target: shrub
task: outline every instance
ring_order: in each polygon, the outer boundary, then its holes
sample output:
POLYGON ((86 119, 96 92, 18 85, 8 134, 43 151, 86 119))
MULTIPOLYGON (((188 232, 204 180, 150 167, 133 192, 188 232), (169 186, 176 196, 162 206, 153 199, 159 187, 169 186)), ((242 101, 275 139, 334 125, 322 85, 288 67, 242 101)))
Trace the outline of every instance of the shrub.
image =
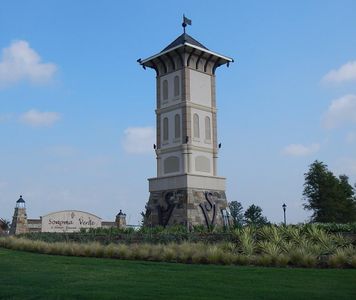
POLYGON ((252 256, 243 255, 239 254, 234 257, 234 263, 237 265, 246 265, 250 264, 252 260, 251 257, 252 256))
POLYGON ((302 233, 302 228, 291 225, 287 226, 283 226, 279 228, 282 228, 280 229, 283 236, 283 240, 285 241, 289 241, 295 244, 298 244, 301 240, 303 238, 302 233))
MULTIPOLYGON (((185 241, 192 242, 204 242, 206 243, 229 242, 237 243, 242 232, 247 232, 255 241, 265 240, 272 241, 278 244, 286 241, 290 241, 298 245, 306 236, 316 242, 320 239, 333 233, 338 229, 342 229, 346 226, 350 227, 348 233, 351 237, 351 228, 355 227, 354 233, 356 230, 356 223, 350 224, 332 224, 333 230, 331 230, 324 224, 311 224, 280 226, 272 225, 260 227, 247 226, 240 228, 235 228, 225 229, 221 227, 215 227, 208 229, 204 226, 195 226, 189 231, 187 227, 179 225, 165 228, 161 226, 153 227, 142 227, 137 230, 130 228, 125 229, 113 228, 95 228, 74 233, 28 233, 20 236, 34 240, 41 240, 47 242, 79 242, 84 243, 97 242, 107 245, 111 243, 135 243, 168 244, 174 242, 181 243, 185 241)), ((339 234, 339 240, 335 239, 337 244, 345 243, 344 232, 343 235, 339 234)))
POLYGON ((194 250, 191 244, 187 242, 185 242, 179 245, 177 260, 179 262, 187 263, 191 263, 194 252, 194 250))
POLYGON ((238 243, 239 252, 245 255, 251 255, 255 252, 256 246, 254 235, 254 230, 249 227, 247 227, 241 230, 237 230, 239 245, 238 243))
POLYGON ((290 261, 290 257, 289 256, 284 254, 281 254, 275 258, 275 265, 279 267, 284 267, 288 265, 290 261))
POLYGON ((272 264, 272 260, 273 262, 272 256, 267 254, 261 254, 263 255, 259 255, 256 260, 256 265, 265 266, 265 267, 267 266, 271 266, 272 264))
POLYGON ((208 262, 212 264, 219 264, 223 262, 222 255, 223 257, 223 251, 217 246, 213 245, 213 246, 208 247, 206 251, 206 255, 207 261, 208 262))
POLYGON ((351 256, 350 261, 351 267, 356 268, 356 254, 355 254, 351 256))
POLYGON ((263 226, 258 232, 258 236, 261 240, 266 241, 272 242, 272 243, 277 245, 281 243, 283 241, 283 237, 282 233, 283 233, 278 227, 274 226, 263 226))
POLYGON ((313 225, 326 231, 332 233, 348 232, 349 233, 356 233, 356 222, 354 222, 352 223, 341 224, 337 223, 314 223, 313 225))
POLYGON ((309 267, 313 266, 328 267, 355 267, 356 261, 356 250, 349 239, 340 234, 333 234, 314 224, 309 224, 301 226, 279 226, 272 225, 261 227, 245 227, 232 230, 228 232, 219 232, 215 227, 214 232, 203 231, 201 227, 193 228, 202 231, 188 232, 185 227, 177 226, 169 229, 161 227, 151 228, 142 228, 138 231, 113 229, 94 229, 79 233, 67 233, 63 234, 53 233, 40 233, 25 235, 21 237, 0 238, 0 247, 51 254, 128 259, 133 259, 193 263, 236 264, 242 265, 253 264, 267 266, 290 266, 309 267))
POLYGON ((273 257, 276 257, 280 255, 282 251, 281 252, 281 247, 273 241, 274 242, 266 241, 260 241, 259 244, 259 248, 261 253, 269 255, 273 257))
POLYGON ((177 251, 174 250, 172 245, 168 245, 163 248, 162 257, 164 259, 160 259, 169 262, 176 261, 176 257, 177 251))

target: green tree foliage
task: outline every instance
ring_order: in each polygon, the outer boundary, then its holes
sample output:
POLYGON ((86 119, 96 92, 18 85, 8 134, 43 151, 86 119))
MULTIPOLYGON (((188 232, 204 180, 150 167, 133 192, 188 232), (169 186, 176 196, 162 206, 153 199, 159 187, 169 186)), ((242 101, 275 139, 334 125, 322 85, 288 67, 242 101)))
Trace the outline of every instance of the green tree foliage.
POLYGON ((9 230, 10 226, 10 222, 7 220, 1 219, 0 217, 0 228, 2 231, 6 231, 9 230))
POLYGON ((317 160, 309 166, 309 171, 305 175, 304 191, 303 194, 305 202, 303 206, 308 210, 312 210, 313 214, 311 218, 313 222, 333 222, 344 223, 356 221, 356 202, 354 188, 349 184, 347 175, 341 175, 337 177, 330 171, 328 170, 327 165, 317 160))
POLYGON ((234 227, 241 227, 243 224, 243 220, 244 216, 242 210, 243 212, 243 208, 241 203, 237 201, 232 201, 229 203, 229 207, 234 227))
POLYGON ((268 224, 268 221, 266 217, 262 215, 262 208, 253 204, 252 205, 248 207, 244 214, 244 222, 248 225, 256 225, 260 226, 263 225, 268 224))

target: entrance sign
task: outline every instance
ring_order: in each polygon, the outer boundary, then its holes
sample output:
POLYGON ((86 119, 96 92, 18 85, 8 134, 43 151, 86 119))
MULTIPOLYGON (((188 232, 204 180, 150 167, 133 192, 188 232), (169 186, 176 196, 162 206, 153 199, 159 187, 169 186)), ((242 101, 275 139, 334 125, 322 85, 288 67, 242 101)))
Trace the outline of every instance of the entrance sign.
POLYGON ((82 229, 95 228, 101 227, 101 218, 93 214, 81 211, 71 210, 64 210, 66 211, 61 211, 48 214, 42 217, 42 232, 77 232, 82 229))

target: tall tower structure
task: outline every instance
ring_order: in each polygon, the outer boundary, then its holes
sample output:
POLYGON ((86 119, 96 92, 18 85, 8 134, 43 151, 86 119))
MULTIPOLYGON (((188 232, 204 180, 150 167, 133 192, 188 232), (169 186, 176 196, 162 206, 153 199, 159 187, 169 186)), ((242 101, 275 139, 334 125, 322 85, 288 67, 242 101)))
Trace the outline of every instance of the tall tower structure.
POLYGON ((156 142, 154 146, 157 160, 157 177, 149 179, 149 187, 150 197, 146 207, 146 211, 144 223, 149 226, 183 224, 187 226, 202 225, 210 226, 227 224, 227 203, 225 191, 225 178, 218 176, 217 168, 218 152, 216 91, 215 90, 215 73, 217 68, 225 64, 229 66, 233 59, 212 51, 186 33, 184 28, 192 22, 184 17, 183 22, 184 33, 177 38, 160 52, 146 59, 137 60, 145 70, 148 66, 156 71, 156 142))
POLYGON ((17 200, 15 208, 11 226, 10 229, 10 234, 15 235, 25 233, 29 232, 28 231, 28 224, 27 220, 26 207, 24 199, 20 196, 21 197, 17 200))

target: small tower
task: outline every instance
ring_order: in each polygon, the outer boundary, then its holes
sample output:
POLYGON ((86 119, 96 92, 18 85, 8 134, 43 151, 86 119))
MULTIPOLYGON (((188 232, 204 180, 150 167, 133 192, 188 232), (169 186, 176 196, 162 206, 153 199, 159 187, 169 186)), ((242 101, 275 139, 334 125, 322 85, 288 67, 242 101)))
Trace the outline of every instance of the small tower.
POLYGON ((28 231, 28 226, 25 202, 21 195, 19 199, 17 200, 12 222, 10 230, 10 235, 15 235, 25 233, 29 232, 28 231))
POLYGON ((218 176, 217 163, 219 149, 221 145, 218 141, 217 130, 217 111, 215 85, 215 73, 219 66, 225 65, 229 66, 233 59, 212 51, 185 32, 186 25, 191 25, 191 20, 183 17, 183 25, 184 32, 160 52, 146 59, 138 59, 139 64, 145 69, 150 67, 156 71, 156 142, 154 146, 157 162, 157 177, 149 179, 149 187, 150 197, 146 207, 144 224, 148 226, 181 224, 190 227, 196 225, 204 225, 208 227, 216 225, 224 226, 224 216, 227 206, 225 191, 225 178, 218 176))
POLYGON ((126 228, 126 214, 123 213, 121 209, 120 211, 116 216, 115 222, 117 226, 117 228, 126 228))

